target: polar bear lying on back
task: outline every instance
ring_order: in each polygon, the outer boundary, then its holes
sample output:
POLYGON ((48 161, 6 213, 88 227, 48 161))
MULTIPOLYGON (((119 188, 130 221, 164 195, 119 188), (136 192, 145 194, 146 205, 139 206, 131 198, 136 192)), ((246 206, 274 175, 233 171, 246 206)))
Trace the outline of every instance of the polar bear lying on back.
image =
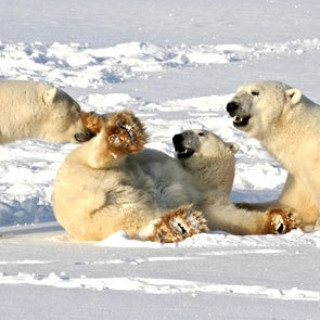
POLYGON ((99 134, 70 153, 59 170, 54 183, 53 198, 54 212, 59 223, 74 237, 79 240, 101 240, 119 230, 123 230, 132 238, 164 242, 175 242, 197 233, 207 231, 207 226, 214 231, 218 229, 237 234, 254 234, 275 233, 279 231, 290 230, 294 225, 289 212, 274 211, 252 213, 235 207, 229 200, 229 195, 233 182, 235 161, 233 156, 238 147, 232 143, 226 143, 210 132, 203 130, 190 130, 174 136, 173 141, 178 159, 174 159, 161 152, 143 148, 147 138, 143 124, 130 111, 110 115, 99 134))
POLYGON ((9 142, 20 139, 33 138, 44 139, 53 142, 83 142, 89 140, 91 136, 90 130, 84 125, 88 114, 81 114, 80 107, 67 93, 62 90, 53 87, 47 84, 31 81, 13 81, 0 81, 0 109, 1 113, 0 122, 0 144, 9 142))
MULTIPOLYGON (((288 176, 280 198, 272 204, 296 210, 297 218, 301 220, 301 227, 307 229, 314 226, 319 217, 320 209, 320 175, 319 171, 320 165, 320 106, 310 100, 298 89, 294 89, 282 82, 267 82, 253 83, 241 86, 227 106, 227 110, 234 119, 234 126, 260 141, 263 146, 288 170, 288 176)), ((265 208, 271 204, 261 204, 260 208, 265 208)), ((256 208, 260 206, 251 206, 256 208)))

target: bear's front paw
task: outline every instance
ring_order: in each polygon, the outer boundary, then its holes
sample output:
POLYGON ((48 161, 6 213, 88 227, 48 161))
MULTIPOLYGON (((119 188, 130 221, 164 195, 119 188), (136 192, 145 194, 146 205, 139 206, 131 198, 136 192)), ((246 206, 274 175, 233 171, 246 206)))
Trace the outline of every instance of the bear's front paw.
POLYGON ((116 155, 120 155, 139 152, 143 150, 144 145, 148 139, 144 126, 140 120, 131 112, 123 112, 111 114, 108 118, 107 123, 105 127, 106 139, 107 139, 108 149, 116 155))
POLYGON ((92 136, 95 136, 96 135, 100 132, 102 127, 106 120, 107 116, 107 114, 101 115, 95 112, 81 112, 81 118, 84 125, 90 132, 92 136))
POLYGON ((300 224, 300 220, 294 210, 290 210, 289 208, 278 207, 280 208, 272 208, 267 211, 266 216, 265 233, 277 234, 281 234, 286 233, 292 230, 292 229, 296 229, 299 228, 300 224))
POLYGON ((196 234, 208 231, 207 223, 201 212, 197 211, 190 207, 181 207, 167 213, 163 216, 154 224, 152 234, 147 237, 146 240, 159 242, 164 243, 172 243, 181 241, 196 234))

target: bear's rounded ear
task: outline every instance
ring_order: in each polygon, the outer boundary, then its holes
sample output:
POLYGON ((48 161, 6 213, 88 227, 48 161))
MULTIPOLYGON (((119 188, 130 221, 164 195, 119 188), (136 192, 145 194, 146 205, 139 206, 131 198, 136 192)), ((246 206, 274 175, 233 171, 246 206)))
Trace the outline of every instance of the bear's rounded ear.
POLYGON ((294 105, 300 102, 301 100, 302 94, 301 90, 297 89, 287 89, 286 92, 286 94, 288 98, 291 102, 294 105))
POLYGON ((240 148, 240 147, 237 143, 231 142, 227 142, 227 145, 230 150, 233 154, 237 153, 240 148))
POLYGON ((55 88, 51 88, 47 90, 46 90, 43 95, 43 101, 47 104, 48 104, 52 103, 57 93, 57 89, 55 88))

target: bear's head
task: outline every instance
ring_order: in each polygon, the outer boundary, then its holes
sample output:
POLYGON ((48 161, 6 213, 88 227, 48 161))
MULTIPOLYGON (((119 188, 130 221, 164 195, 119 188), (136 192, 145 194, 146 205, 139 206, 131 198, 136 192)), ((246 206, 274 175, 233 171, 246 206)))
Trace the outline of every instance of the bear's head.
POLYGON ((45 127, 42 130, 45 138, 53 142, 70 142, 81 143, 90 140, 94 134, 85 126, 79 104, 65 92, 61 90, 53 87, 46 89, 42 96, 43 101, 48 108, 49 111, 46 115, 47 119, 45 127))
POLYGON ((226 106, 227 111, 233 119, 233 123, 235 127, 247 133, 253 137, 257 137, 266 133, 270 130, 271 126, 278 124, 282 115, 285 114, 287 118, 291 108, 300 102, 302 98, 302 93, 299 89, 294 89, 287 85, 280 82, 266 81, 264 82, 260 82, 248 84, 239 87, 236 93, 230 102, 226 106))
POLYGON ((187 130, 175 135, 173 138, 173 143, 177 159, 180 161, 181 165, 195 177, 197 178, 201 185, 205 186, 211 189, 219 189, 224 193, 229 194, 233 182, 235 170, 235 153, 238 151, 239 147, 236 143, 228 142, 224 142, 221 138, 206 130, 187 130))
POLYGON ((195 129, 193 130, 187 130, 175 135, 172 139, 176 154, 177 158, 182 161, 190 158, 195 155, 200 156, 206 158, 212 158, 224 156, 228 154, 233 154, 237 152, 239 148, 236 143, 228 142, 224 142, 221 138, 209 131, 200 129, 195 129))

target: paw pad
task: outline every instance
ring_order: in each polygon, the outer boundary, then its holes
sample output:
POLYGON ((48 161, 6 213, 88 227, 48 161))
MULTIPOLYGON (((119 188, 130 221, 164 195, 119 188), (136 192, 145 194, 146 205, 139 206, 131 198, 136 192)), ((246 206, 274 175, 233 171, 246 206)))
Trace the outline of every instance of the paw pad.
POLYGON ((273 208, 268 211, 266 216, 267 218, 266 222, 265 233, 280 234, 282 234, 290 231, 299 227, 299 220, 297 216, 293 211, 288 208, 273 208))
POLYGON ((154 227, 153 233, 149 236, 147 240, 154 241, 158 241, 163 243, 167 243, 178 242, 196 234, 208 231, 207 223, 201 212, 194 210, 189 207, 182 207, 172 211, 170 211, 160 218, 158 223, 154 227))
POLYGON ((119 113, 115 113, 109 116, 107 123, 105 127, 105 131, 108 148, 108 150, 114 154, 119 155, 127 154, 142 151, 143 148, 148 139, 148 137, 145 131, 145 128, 141 121, 131 112, 121 112, 119 113))

